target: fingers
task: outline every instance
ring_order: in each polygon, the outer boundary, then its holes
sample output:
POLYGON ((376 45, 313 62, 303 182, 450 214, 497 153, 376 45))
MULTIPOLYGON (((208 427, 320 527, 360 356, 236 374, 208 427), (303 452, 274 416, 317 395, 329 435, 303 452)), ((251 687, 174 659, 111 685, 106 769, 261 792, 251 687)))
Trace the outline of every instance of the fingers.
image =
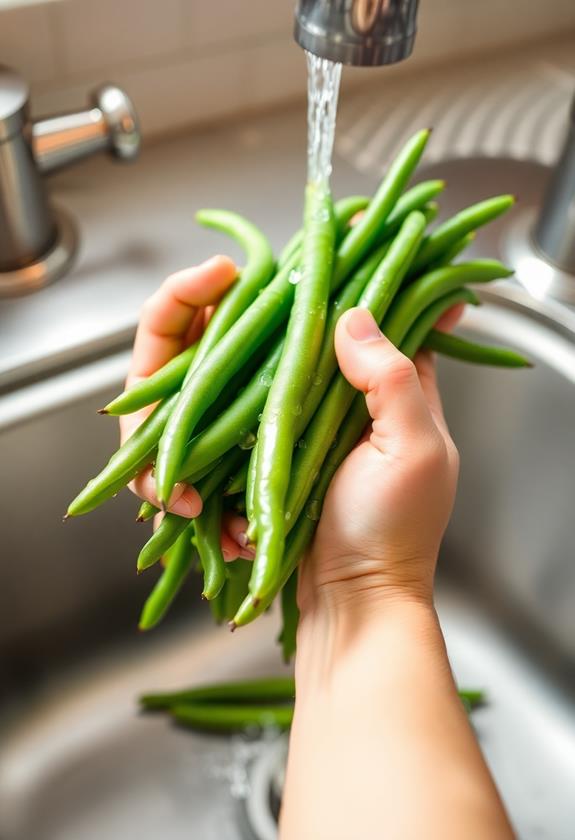
POLYGON ((429 351, 419 351, 415 357, 414 362, 422 389, 433 418, 442 433, 448 433, 447 424, 444 416, 442 403, 438 387, 436 375, 436 368, 434 354, 429 351))
POLYGON ((203 321, 203 313, 198 313, 198 308, 216 303, 235 280, 238 271, 230 258, 217 256, 199 265, 176 273, 167 278, 159 289, 147 301, 143 310, 136 336, 129 378, 149 376, 184 348, 185 340, 193 328, 195 317, 203 321))
MULTIPOLYGON (((434 419, 444 436, 449 434, 447 425, 444 415, 442 403, 437 384, 435 358, 434 354, 428 351, 419 351, 414 360, 424 394, 434 419)), ((465 308, 465 304, 458 304, 443 314, 434 327, 448 333, 454 328, 461 318, 465 308)))
POLYGON ((461 318, 465 309, 465 304, 461 303, 454 306, 447 310, 439 319, 435 325, 435 328, 445 332, 451 332, 461 318))
MULTIPOLYGON (((196 518, 202 511, 202 499, 195 488, 180 481, 175 486, 167 508, 170 512, 186 518, 196 518)), ((160 507, 155 491, 155 484, 150 467, 140 473, 129 485, 131 490, 142 499, 148 501, 157 507, 160 507)))
POLYGON ((247 524, 247 520, 243 517, 231 512, 226 512, 223 517, 222 526, 222 548, 225 560, 229 562, 239 557, 246 559, 253 560, 255 551, 252 547, 248 547, 246 534, 247 524))
POLYGON ((366 309, 354 308, 345 313, 338 321, 335 337, 335 344, 338 361, 343 374, 352 385, 366 394, 366 403, 373 421, 372 426, 371 442, 383 453, 398 447, 403 447, 416 437, 437 435, 437 431, 414 365, 410 360, 397 350, 379 329, 372 315, 366 309))

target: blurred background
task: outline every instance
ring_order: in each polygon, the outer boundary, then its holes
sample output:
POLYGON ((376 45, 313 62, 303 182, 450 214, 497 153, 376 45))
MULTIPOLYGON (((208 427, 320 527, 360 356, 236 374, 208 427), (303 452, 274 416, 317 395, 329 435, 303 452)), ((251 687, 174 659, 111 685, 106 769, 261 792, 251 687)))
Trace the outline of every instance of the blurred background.
MULTIPOLYGON (((135 559, 149 528, 135 523, 137 500, 126 491, 87 517, 61 524, 67 504, 117 447, 116 422, 95 412, 121 389, 141 304, 169 273, 224 250, 240 261, 240 252, 223 238, 194 224, 193 214, 201 207, 225 207, 243 213, 262 227, 278 251, 300 223, 305 169, 305 59, 293 38, 293 0, 47 0, 41 3, 0 1, 0 346, 0 840, 86 840, 134 836, 231 840, 271 838, 275 835, 266 743, 192 735, 135 714, 138 693, 223 678, 284 672, 275 643, 275 613, 232 636, 213 626, 196 584, 186 586, 165 622, 151 634, 137 634, 138 614, 157 572, 135 576, 135 559), (14 131, 35 153, 25 192, 6 173, 14 131), (17 216, 24 245, 15 257, 1 226, 17 216)), ((486 689, 491 702, 473 720, 521 838, 572 838, 575 815, 572 793, 575 776, 575 552, 572 531, 575 454, 575 5, 573 0, 421 0, 414 54, 406 61, 380 68, 344 68, 336 137, 333 182, 336 196, 373 191, 391 156, 410 133, 429 124, 435 129, 418 179, 446 177, 441 217, 494 193, 514 192, 518 208, 478 236, 471 253, 502 258, 516 269, 516 277, 483 294, 483 307, 466 317, 461 330, 472 337, 513 346, 534 360, 534 371, 471 370, 441 361, 440 373, 447 414, 462 457, 461 490, 440 563, 439 610, 458 681, 486 689), (549 254, 534 245, 534 231, 543 214, 562 251, 549 254)))

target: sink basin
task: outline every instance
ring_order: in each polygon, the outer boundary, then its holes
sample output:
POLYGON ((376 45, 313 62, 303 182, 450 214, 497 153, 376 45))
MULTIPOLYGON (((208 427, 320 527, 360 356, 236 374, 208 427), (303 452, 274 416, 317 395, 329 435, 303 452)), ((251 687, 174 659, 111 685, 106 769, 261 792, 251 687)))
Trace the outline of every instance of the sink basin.
MULTIPOLYGON (((274 643, 276 619, 272 615, 233 635, 212 627, 195 587, 185 588, 170 619, 155 633, 139 637, 134 628, 154 572, 136 578, 133 565, 147 527, 130 523, 138 504, 127 492, 84 519, 60 524, 67 503, 116 444, 116 424, 94 412, 118 390, 127 361, 126 351, 59 372, 59 394, 49 414, 26 408, 26 396, 15 409, 25 419, 0 432, 4 481, 0 484, 0 507, 3 512, 3 584, 0 590, 0 689, 2 693, 3 746, 0 752, 0 837, 4 840, 119 840, 124 837, 217 840, 274 837, 272 813, 253 815, 254 769, 273 741, 195 735, 172 726, 161 717, 139 716, 133 699, 141 691, 282 670, 274 643)), ((461 685, 486 689, 490 704, 473 714, 478 735, 521 838, 564 840, 573 837, 575 765, 575 564, 572 522, 575 493, 575 313, 564 305, 531 298, 519 284, 507 281, 483 293, 484 307, 467 314, 463 328, 470 337, 513 345, 536 362, 535 370, 514 372, 466 367, 441 360, 440 377, 448 419, 462 456, 460 489, 440 561, 439 610, 454 668, 461 685)), ((445 213, 483 195, 459 178, 450 180, 445 213)), ((496 225, 476 238, 477 252, 504 256, 504 227, 496 225)), ((507 164, 496 177, 496 190, 515 189, 504 180, 515 175, 507 164)), ((479 178, 486 194, 495 191, 487 178, 479 178)))

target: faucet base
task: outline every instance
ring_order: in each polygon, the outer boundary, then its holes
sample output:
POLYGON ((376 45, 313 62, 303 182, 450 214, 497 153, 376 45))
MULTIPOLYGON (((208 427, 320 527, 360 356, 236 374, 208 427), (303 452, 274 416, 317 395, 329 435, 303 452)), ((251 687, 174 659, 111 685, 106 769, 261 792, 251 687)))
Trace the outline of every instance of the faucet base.
POLYGON ((22 268, 7 272, 0 272, 0 298, 20 296, 40 289, 58 279, 68 271, 76 255, 78 244, 78 235, 76 226, 72 218, 66 212, 59 208, 54 208, 54 214, 56 221, 58 233, 55 243, 41 258, 22 268))

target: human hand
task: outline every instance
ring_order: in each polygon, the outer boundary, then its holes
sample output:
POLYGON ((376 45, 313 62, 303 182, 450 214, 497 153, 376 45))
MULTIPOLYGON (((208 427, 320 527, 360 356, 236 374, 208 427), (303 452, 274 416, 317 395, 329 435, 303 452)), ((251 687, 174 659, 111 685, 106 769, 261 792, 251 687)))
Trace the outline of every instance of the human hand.
MULTIPOLYGON (((183 270, 169 276, 152 296, 145 302, 136 334, 130 368, 126 383, 126 389, 150 375, 171 359, 200 338, 215 307, 237 276, 237 270, 232 260, 224 256, 216 256, 199 265, 183 270)), ((181 482, 175 487, 168 507, 169 511, 188 518, 196 517, 202 510, 202 500, 194 487, 181 482)), ((253 556, 238 545, 237 536, 246 529, 243 518, 229 515, 224 523, 225 530, 222 536, 222 546, 226 560, 231 560, 238 556, 253 556)), ((151 468, 146 468, 128 486, 137 496, 159 507, 151 468)), ((148 407, 137 412, 120 417, 120 431, 122 444, 153 410, 148 407)))
MULTIPOLYGON (((319 605, 342 607, 349 603, 363 605, 391 597, 424 600, 430 604, 437 553, 453 505, 458 473, 458 454, 447 429, 436 384, 434 362, 430 353, 420 352, 413 364, 382 335, 368 310, 352 309, 341 317, 336 330, 336 350, 341 370, 351 384, 365 393, 372 424, 360 442, 340 467, 329 489, 314 542, 301 570, 298 597, 303 617, 319 605)), ((459 308, 447 314, 438 326, 442 329, 450 328, 460 315, 459 308)))

